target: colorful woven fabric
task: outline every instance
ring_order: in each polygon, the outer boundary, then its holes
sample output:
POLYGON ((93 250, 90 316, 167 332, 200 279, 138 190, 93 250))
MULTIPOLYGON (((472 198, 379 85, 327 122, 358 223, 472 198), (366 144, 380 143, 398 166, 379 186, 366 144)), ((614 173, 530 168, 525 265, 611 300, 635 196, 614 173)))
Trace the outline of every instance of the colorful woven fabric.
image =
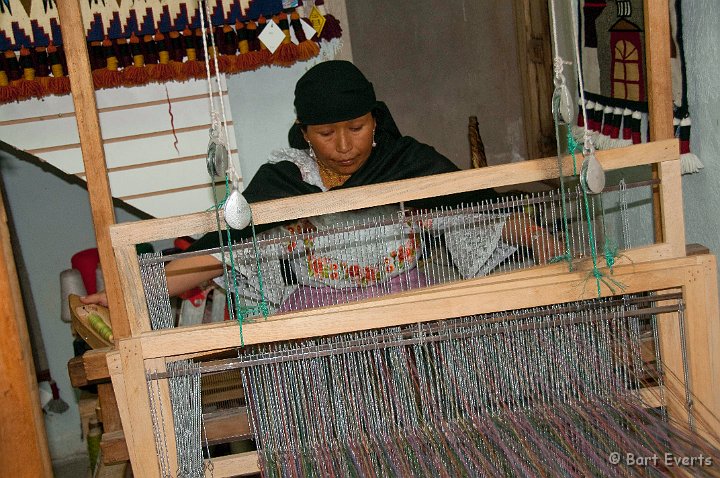
MULTIPOLYGON (((279 0, 208 0, 209 15, 205 19, 207 38, 203 41, 202 17, 196 2, 178 0, 80 2, 85 26, 95 89, 206 77, 206 50, 212 73, 216 68, 223 73, 232 74, 272 65, 285 66, 314 57, 319 53, 318 42, 340 38, 341 30, 333 27, 316 33, 307 15, 317 15, 317 9, 296 8, 302 3, 279 0), (261 33, 273 21, 286 36, 278 50, 263 44, 261 33)), ((68 94, 70 86, 67 76, 67 65, 59 22, 54 0, 35 2, 16 0, 0 0, 0 103, 53 94, 68 94)), ((326 24, 338 25, 333 16, 325 13, 326 24)))

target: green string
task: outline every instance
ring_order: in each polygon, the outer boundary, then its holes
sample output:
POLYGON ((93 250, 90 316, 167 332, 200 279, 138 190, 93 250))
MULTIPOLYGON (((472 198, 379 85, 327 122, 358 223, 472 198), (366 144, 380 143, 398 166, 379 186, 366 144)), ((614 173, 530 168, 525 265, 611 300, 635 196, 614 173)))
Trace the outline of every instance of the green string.
MULTIPOLYGON (((590 246, 593 265, 593 270, 589 273, 588 277, 593 276, 596 281, 598 297, 602 296, 601 284, 605 284, 613 294, 616 294, 615 286, 624 291, 625 285, 613 279, 608 277, 599 270, 598 265, 596 244, 587 190, 585 185, 580 181, 589 236, 588 240, 590 246)), ((568 138, 569 152, 573 159, 573 163, 576 164, 576 158, 575 154, 579 149, 579 145, 568 133, 568 138)), ((606 262, 610 268, 615 260, 615 256, 606 239, 604 250, 606 262), (612 254, 611 258, 608 263, 608 254, 612 254)), ((605 228, 604 217, 603 218, 603 228, 605 228)))
MULTIPOLYGON (((230 261, 231 265, 230 270, 232 281, 228 280, 228 272, 225 260, 225 246, 223 242, 222 229, 220 222, 219 213, 221 203, 218 202, 215 188, 212 188, 213 194, 216 224, 219 239, 219 243, 221 254, 221 260, 223 267, 223 272, 227 291, 228 283, 232 282, 232 287, 236 302, 240 299, 237 286, 237 278, 234 263, 232 249, 232 242, 228 229, 227 234, 227 246, 230 252, 230 261)), ((239 318, 234 308, 231 294, 226 294, 226 305, 231 315, 236 317, 240 326, 240 337, 241 345, 244 345, 244 338, 242 332, 242 319, 239 318)), ((229 178, 226 174, 225 179, 225 197, 222 201, 223 205, 229 194, 229 178)))
POLYGON ((255 255, 259 286, 261 299, 259 304, 253 307, 244 305, 240 295, 237 271, 235 266, 234 255, 232 251, 232 238, 229 228, 226 228, 227 246, 229 251, 230 265, 230 276, 232 280, 228 281, 228 272, 226 267, 224 246, 223 244, 222 229, 219 217, 219 209, 224 205, 230 194, 230 179, 226 174, 225 179, 225 196, 222 200, 218 202, 215 188, 213 188, 213 197, 215 204, 213 208, 216 212, 216 224, 219 238, 222 260, 226 282, 226 289, 230 289, 231 293, 226 295, 226 301, 228 309, 238 322, 241 346, 244 346, 244 337, 242 331, 242 326, 244 321, 247 317, 261 313, 266 320, 269 315, 269 308, 265 296, 260 261, 259 248, 254 223, 251 219, 253 247, 255 255), (231 282, 231 288, 227 287, 228 283, 231 282), (233 296, 235 305, 233 305, 233 296))
POLYGON ((568 149, 570 153, 573 160, 573 176, 578 176, 577 167, 577 162, 575 154, 575 150, 576 151, 580 150, 580 146, 573 136, 570 128, 567 129, 567 135, 568 149))
MULTIPOLYGON (((615 263, 616 259, 619 255, 619 247, 617 243, 609 239, 605 233, 605 237, 603 249, 606 264, 612 273, 613 267, 615 263)), ((605 212, 602 194, 599 198, 600 202, 601 215, 603 231, 607 231, 605 219, 605 212)))

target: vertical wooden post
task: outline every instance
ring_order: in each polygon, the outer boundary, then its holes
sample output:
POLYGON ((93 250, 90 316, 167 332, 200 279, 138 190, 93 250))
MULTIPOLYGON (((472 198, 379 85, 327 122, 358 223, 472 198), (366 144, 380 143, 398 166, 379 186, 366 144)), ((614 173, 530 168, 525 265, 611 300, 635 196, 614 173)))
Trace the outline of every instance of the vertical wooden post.
POLYGON ((523 94, 523 111, 524 133, 527 150, 527 160, 557 155, 551 100, 554 88, 553 81, 553 72, 552 49, 548 4, 546 0, 513 0, 518 57, 518 63, 521 79, 521 90, 523 94))
POLYGON ((128 336, 130 332, 117 270, 109 235, 109 226, 115 223, 115 218, 106 165, 103 143, 101 135, 94 88, 86 43, 86 30, 83 24, 79 0, 64 0, 56 3, 67 61, 82 155, 86 174, 90 203, 103 275, 110 308, 112 326, 115 340, 128 336))
POLYGON ((121 340, 118 344, 119 354, 108 355, 108 363, 122 421, 124 433, 133 470, 135 476, 146 478, 160 478, 160 470, 153 432, 152 416, 149 401, 141 341, 138 337, 121 340))
POLYGON ((4 476, 53 477, 44 420, 41 412, 39 396, 20 288, 14 259, 10 244, 10 238, 2 194, 0 194, 0 469, 4 476))
POLYGON ((692 392, 692 412, 695 418, 698 431, 715 446, 720 446, 719 438, 720 432, 720 372, 720 310, 718 299, 717 267, 715 256, 708 254, 698 256, 698 266, 689 270, 683 288, 683 294, 685 301, 685 333, 687 345, 687 358, 689 369, 689 380, 692 392))
MULTIPOLYGON (((649 111, 649 136, 652 141, 673 138, 673 104, 670 45, 671 41, 669 10, 669 0, 644 0, 644 10, 646 63, 649 111)), ((671 244, 675 255, 679 256, 684 255, 685 241, 684 214, 682 204, 682 195, 680 173, 680 161, 672 163, 664 163, 653 169, 653 176, 659 178, 662 184, 660 190, 655 190, 653 197, 655 216, 655 226, 656 242, 665 242, 671 244)))

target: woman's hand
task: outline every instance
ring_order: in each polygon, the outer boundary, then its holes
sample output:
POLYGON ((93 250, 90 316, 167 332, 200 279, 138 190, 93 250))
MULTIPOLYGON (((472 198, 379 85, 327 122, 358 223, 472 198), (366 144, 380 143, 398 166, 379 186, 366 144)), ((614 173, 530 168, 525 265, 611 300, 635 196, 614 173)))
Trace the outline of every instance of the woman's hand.
POLYGON ((103 290, 96 293, 81 297, 80 296, 80 301, 84 304, 98 304, 103 306, 108 307, 108 299, 105 290, 103 290))

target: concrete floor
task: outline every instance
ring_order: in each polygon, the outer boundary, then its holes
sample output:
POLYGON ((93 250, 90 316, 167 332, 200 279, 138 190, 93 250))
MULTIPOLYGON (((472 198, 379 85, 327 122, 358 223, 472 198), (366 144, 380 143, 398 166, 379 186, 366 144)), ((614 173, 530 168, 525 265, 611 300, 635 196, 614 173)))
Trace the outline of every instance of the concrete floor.
POLYGON ((87 455, 79 455, 77 456, 59 463, 53 463, 53 470, 55 478, 83 478, 91 476, 88 457, 87 455))

